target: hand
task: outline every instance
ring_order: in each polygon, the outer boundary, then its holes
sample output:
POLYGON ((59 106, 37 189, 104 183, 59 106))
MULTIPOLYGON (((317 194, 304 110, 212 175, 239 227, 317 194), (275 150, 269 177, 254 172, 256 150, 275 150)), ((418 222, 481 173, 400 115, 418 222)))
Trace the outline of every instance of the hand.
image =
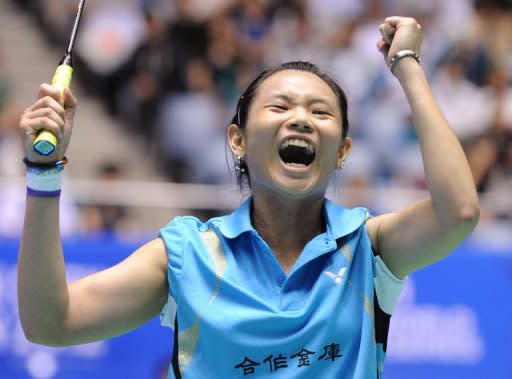
POLYGON ((401 50, 414 50, 419 56, 421 44, 421 25, 414 19, 412 18, 395 16, 386 18, 384 22, 378 27, 382 37, 377 43, 377 46, 380 52, 383 54, 386 64, 401 50))
POLYGON ((41 84, 36 102, 28 108, 26 108, 20 118, 19 127, 22 134, 23 145, 26 157, 29 161, 39 163, 49 163, 61 160, 64 156, 70 141, 74 115, 75 113, 77 102, 69 88, 64 90, 62 103, 60 91, 56 88, 48 84, 41 84), (48 156, 43 156, 35 152, 33 148, 33 143, 41 129, 47 130, 53 133, 57 139, 57 147, 55 151, 48 156))

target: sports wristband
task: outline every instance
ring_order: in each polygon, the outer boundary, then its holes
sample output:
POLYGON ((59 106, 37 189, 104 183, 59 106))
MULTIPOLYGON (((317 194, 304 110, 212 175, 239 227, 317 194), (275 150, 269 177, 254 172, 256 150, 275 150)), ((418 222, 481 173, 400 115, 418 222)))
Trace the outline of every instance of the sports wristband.
POLYGON ((61 194, 62 176, 62 172, 67 161, 66 157, 65 159, 49 164, 42 164, 30 162, 26 158, 22 161, 27 165, 26 181, 27 187, 27 195, 39 197, 57 197, 61 194))

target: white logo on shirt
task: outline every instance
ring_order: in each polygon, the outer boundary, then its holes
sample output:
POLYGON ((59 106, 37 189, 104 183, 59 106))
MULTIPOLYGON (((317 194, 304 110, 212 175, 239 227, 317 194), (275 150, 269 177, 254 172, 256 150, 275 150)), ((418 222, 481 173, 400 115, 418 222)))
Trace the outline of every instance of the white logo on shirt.
POLYGON ((344 267, 339 270, 338 274, 335 274, 329 271, 325 271, 324 274, 325 274, 331 278, 336 284, 340 284, 342 281, 343 276, 346 270, 346 267, 344 267))

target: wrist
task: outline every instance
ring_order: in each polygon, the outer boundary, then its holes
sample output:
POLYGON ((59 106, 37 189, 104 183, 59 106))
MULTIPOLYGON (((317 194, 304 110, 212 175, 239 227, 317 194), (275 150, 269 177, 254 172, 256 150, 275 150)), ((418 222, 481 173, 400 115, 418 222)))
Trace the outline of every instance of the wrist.
POLYGON ((419 81, 422 82, 426 81, 425 74, 421 66, 413 59, 409 58, 405 58, 403 61, 396 65, 393 74, 395 77, 404 88, 417 85, 419 81))
POLYGON ((414 50, 408 49, 404 49, 399 51, 389 60, 388 65, 390 70, 392 74, 396 76, 399 68, 405 65, 409 65, 413 64, 417 66, 422 62, 418 54, 414 50))
POLYGON ((66 157, 56 162, 47 164, 43 164, 31 162, 25 158, 23 161, 27 167, 26 175, 27 193, 28 196, 43 197, 56 197, 60 196, 62 184, 62 172, 67 161, 66 157))

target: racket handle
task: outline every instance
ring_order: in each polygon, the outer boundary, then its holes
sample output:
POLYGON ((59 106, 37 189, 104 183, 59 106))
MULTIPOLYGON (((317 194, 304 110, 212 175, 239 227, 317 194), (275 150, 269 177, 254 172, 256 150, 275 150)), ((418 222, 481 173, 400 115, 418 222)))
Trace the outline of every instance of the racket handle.
MULTIPOLYGON (((54 134, 49 131, 45 130, 41 130, 38 134, 33 143, 33 148, 35 152, 43 156, 47 156, 54 152, 57 147, 57 139, 54 134)), ((61 96, 63 102, 63 91, 70 86, 73 70, 73 69, 70 65, 66 64, 62 64, 57 67, 54 75, 51 84, 59 89, 61 96)))

